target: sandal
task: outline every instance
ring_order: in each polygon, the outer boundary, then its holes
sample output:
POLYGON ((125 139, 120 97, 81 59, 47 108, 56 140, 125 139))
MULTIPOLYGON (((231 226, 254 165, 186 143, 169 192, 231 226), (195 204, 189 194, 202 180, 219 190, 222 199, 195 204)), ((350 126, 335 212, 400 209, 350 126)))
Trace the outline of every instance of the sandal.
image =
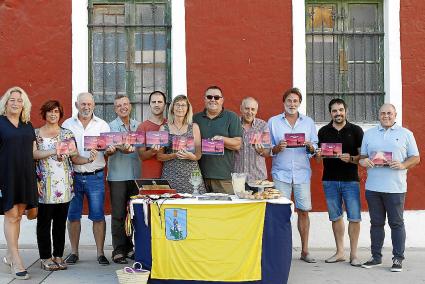
POLYGON ((4 256, 3 259, 3 264, 7 265, 8 266, 12 265, 11 264, 8 257, 6 256, 4 256))
POLYGON ((57 263, 50 258, 51 259, 42 259, 40 263, 41 263, 41 267, 43 270, 50 271, 56 271, 60 269, 57 263))
POLYGON ((77 264, 76 263, 79 259, 78 255, 77 255, 73 253, 71 253, 65 260, 66 264, 71 265, 77 264))
POLYGON ((127 261, 125 256, 123 254, 119 253, 117 254, 115 254, 112 258, 113 262, 119 264, 128 264, 128 261, 127 261))
POLYGON ((55 257, 54 261, 58 266, 60 271, 61 270, 66 270, 68 267, 66 263, 65 263, 61 257, 55 257))
POLYGON ((11 273, 13 278, 20 280, 26 280, 30 278, 28 271, 24 269, 25 270, 20 271, 16 268, 12 262, 10 263, 10 267, 11 273))
POLYGON ((131 251, 127 253, 127 258, 131 259, 132 260, 136 259, 135 258, 135 254, 134 250, 131 251))

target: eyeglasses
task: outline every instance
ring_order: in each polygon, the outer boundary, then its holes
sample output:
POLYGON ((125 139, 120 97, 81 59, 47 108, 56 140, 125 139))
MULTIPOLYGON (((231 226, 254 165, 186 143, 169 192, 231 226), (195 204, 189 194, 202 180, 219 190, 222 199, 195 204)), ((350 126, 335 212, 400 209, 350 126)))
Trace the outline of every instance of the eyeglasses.
POLYGON ((216 96, 208 95, 205 97, 209 100, 212 100, 214 97, 214 100, 218 101, 219 100, 223 97, 222 96, 214 95, 216 96))
POLYGON ((187 104, 174 104, 174 107, 177 108, 186 108, 187 106, 187 104))

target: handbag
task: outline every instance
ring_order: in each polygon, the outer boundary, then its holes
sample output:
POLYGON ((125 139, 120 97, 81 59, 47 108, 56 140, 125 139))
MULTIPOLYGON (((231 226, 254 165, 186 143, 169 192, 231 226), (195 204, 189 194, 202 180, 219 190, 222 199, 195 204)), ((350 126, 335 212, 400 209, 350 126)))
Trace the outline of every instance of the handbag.
POLYGON ((142 264, 138 262, 135 262, 132 267, 126 267, 122 269, 116 270, 117 277, 120 284, 146 284, 148 280, 150 275, 150 271, 142 268, 142 264))

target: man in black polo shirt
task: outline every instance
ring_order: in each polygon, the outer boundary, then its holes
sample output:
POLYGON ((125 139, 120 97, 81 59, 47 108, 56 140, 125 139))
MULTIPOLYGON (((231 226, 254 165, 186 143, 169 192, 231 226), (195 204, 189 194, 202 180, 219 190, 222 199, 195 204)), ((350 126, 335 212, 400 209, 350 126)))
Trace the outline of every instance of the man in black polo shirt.
POLYGON ((231 182, 231 171, 233 170, 234 158, 234 151, 240 150, 242 139, 242 125, 236 113, 224 109, 223 104, 224 100, 222 90, 216 86, 210 86, 205 92, 205 107, 204 111, 198 113, 193 116, 193 121, 199 125, 202 138, 219 139, 224 141, 224 156, 202 155, 199 163, 206 187, 208 192, 217 192, 234 194, 231 182))
POLYGON ((317 152, 317 160, 323 160, 324 167, 322 181, 328 209, 329 218, 332 223, 332 227, 336 244, 336 253, 324 261, 327 263, 332 263, 345 261, 343 240, 344 238, 343 204, 346 209, 347 217, 349 222, 348 231, 350 242, 350 264, 354 266, 362 266, 357 257, 357 247, 360 228, 361 217, 360 212, 361 207, 360 202, 360 194, 358 168, 357 166, 359 158, 361 144, 363 136, 363 132, 360 127, 351 123, 346 120, 346 113, 347 107, 345 102, 339 98, 335 98, 330 101, 329 106, 329 110, 332 120, 330 123, 324 126, 319 130, 318 135, 320 147, 317 152), (325 150, 322 143, 342 143, 342 153, 335 158, 330 158, 325 156, 325 150))

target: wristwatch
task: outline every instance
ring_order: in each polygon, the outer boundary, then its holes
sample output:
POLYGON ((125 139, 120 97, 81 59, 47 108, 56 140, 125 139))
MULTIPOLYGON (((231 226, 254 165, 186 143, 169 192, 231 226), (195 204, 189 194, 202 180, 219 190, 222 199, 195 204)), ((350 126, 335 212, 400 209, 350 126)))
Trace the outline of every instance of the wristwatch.
POLYGON ((352 156, 350 156, 350 162, 354 162, 354 157, 352 156))

